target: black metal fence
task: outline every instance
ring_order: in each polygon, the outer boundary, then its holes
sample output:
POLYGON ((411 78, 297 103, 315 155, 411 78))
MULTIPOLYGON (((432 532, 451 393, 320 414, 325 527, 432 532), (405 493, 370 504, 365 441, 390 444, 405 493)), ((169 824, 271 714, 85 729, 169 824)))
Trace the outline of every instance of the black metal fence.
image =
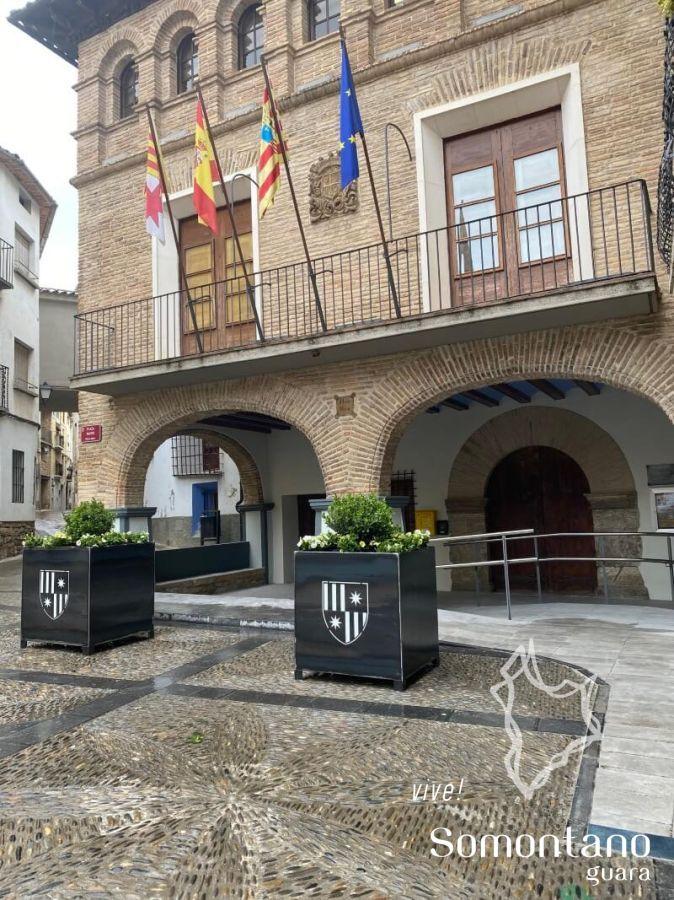
POLYGON ((5 288, 10 288, 13 286, 14 250, 13 246, 0 237, 0 289, 5 288))
MULTIPOLYGON (((390 240, 387 244, 402 319, 550 294, 575 286, 654 271, 650 204, 646 184, 640 179, 569 197, 553 199, 515 210, 473 218, 469 209, 459 211, 457 225, 390 240)), ((76 315, 75 374, 83 374, 138 366, 198 354, 193 324, 197 321, 205 354, 271 341, 301 339, 319 334, 323 331, 314 300, 306 262, 251 273, 254 297, 247 295, 243 277, 199 287, 190 294, 178 291, 76 315), (255 303, 261 328, 256 325, 251 303, 255 303)), ((382 243, 320 257, 313 262, 321 304, 328 332, 396 319, 382 243)))

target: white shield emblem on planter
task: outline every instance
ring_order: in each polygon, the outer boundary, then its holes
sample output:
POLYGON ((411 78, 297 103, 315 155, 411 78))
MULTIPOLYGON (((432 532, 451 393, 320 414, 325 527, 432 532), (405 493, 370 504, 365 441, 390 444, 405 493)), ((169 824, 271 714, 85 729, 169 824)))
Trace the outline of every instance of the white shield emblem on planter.
POLYGON ((348 645, 356 641, 364 631, 368 621, 369 613, 368 584, 364 582, 354 582, 322 581, 322 609, 324 622, 330 634, 341 644, 348 645))
POLYGON ((69 571, 40 570, 39 577, 39 592, 40 602, 44 612, 51 620, 56 620, 64 613, 69 601, 69 571))

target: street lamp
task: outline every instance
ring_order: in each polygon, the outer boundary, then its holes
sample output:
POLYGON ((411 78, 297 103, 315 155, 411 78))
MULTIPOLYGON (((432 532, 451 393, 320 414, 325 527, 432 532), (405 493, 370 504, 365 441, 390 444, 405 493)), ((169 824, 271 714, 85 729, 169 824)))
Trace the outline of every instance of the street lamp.
POLYGON ((49 400, 52 393, 52 387, 45 380, 40 386, 39 390, 40 398, 45 403, 49 400))

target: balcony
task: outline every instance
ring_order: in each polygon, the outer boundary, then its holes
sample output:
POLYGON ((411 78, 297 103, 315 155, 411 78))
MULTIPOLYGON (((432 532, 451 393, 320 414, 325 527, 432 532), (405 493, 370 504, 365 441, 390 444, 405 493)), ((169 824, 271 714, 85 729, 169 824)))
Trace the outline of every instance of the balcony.
POLYGON ((655 309, 656 290, 648 192, 644 181, 632 181, 590 192, 400 238, 314 259, 315 289, 306 262, 251 273, 249 293, 242 277, 197 288, 190 298, 182 291, 81 313, 76 316, 75 381, 77 388, 114 395, 136 389, 204 381, 420 348, 477 338, 648 313, 655 309))
POLYGON ((8 412, 9 406, 9 370, 8 366, 0 365, 0 414, 8 412))
POLYGON ((11 289, 13 286, 13 273, 14 269, 13 252, 13 246, 0 237, 0 289, 11 289))
POLYGON ((39 389, 38 386, 21 377, 15 376, 13 382, 14 389, 31 396, 32 397, 38 397, 39 393, 39 389))

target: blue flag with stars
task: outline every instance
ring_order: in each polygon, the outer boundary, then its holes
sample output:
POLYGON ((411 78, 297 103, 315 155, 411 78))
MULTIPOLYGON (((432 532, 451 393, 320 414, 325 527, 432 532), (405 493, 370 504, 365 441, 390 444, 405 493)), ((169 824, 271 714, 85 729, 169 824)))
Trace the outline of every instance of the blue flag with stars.
POLYGON ((359 168, 356 139, 357 135, 363 131, 363 127, 354 86, 347 50, 343 39, 341 45, 342 62, 341 71, 340 102, 340 174, 341 188, 344 189, 359 177, 359 168))

